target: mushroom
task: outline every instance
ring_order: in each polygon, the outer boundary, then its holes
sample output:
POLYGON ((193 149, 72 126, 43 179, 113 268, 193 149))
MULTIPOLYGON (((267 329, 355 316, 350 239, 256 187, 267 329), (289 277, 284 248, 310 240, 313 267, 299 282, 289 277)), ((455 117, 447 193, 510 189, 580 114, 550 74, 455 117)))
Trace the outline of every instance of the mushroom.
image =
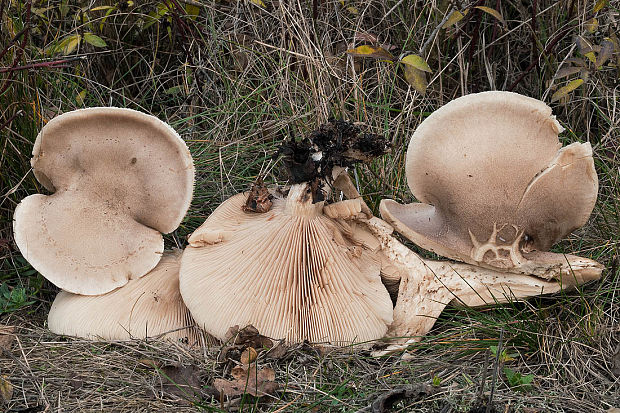
POLYGON ((386 348, 372 353, 378 356, 406 349, 409 344, 419 341, 433 326, 437 318, 447 305, 479 306, 497 304, 521 300, 534 296, 554 293, 601 277, 603 266, 595 261, 579 257, 572 257, 573 271, 569 274, 558 273, 557 279, 547 280, 531 275, 508 273, 504 269, 490 268, 468 264, 423 259, 400 242, 392 234, 394 229, 386 222, 361 211, 369 211, 350 179, 349 175, 345 172, 339 174, 336 186, 351 199, 325 207, 326 214, 331 216, 330 209, 338 211, 337 223, 343 227, 349 226, 355 240, 381 253, 381 277, 391 295, 397 297, 393 315, 393 321, 386 334, 391 344, 386 348))
MULTIPOLYGON (((180 274, 180 290, 186 304, 199 326, 217 338, 224 339, 227 329, 234 325, 254 325, 263 335, 292 342, 309 341, 315 343, 326 342, 341 344, 377 339, 383 336, 392 320, 392 302, 380 279, 381 261, 376 252, 364 244, 363 234, 354 234, 351 229, 341 227, 335 218, 340 214, 363 214, 362 210, 356 211, 354 205, 341 205, 345 212, 331 205, 326 214, 324 201, 313 203, 312 185, 304 183, 292 185, 286 197, 274 195, 271 209, 266 213, 247 212, 243 209, 248 194, 238 194, 221 204, 189 238, 189 245, 183 253, 180 274)), ((378 248, 379 242, 371 240, 378 248)))
POLYGON ((398 286, 397 298, 393 316, 394 320, 390 326, 386 336, 391 338, 390 345, 382 350, 375 351, 373 355, 380 356, 398 351, 405 350, 409 344, 420 341, 424 335, 428 333, 445 307, 451 303, 458 306, 476 306, 491 305, 522 300, 534 296, 554 293, 565 289, 569 289, 588 281, 600 278, 603 267, 597 262, 582 258, 585 270, 552 280, 545 280, 534 276, 508 273, 502 270, 446 261, 425 260, 409 249, 392 236, 393 228, 383 220, 373 217, 362 221, 372 233, 381 242, 381 251, 385 254, 391 268, 389 283, 398 286))
POLYGON ((380 208, 382 217, 399 232, 421 247, 451 259, 508 272, 536 275, 547 280, 580 274, 585 280, 601 274, 597 267, 592 267, 592 262, 575 256, 545 252, 556 242, 587 222, 596 200, 598 185, 590 143, 574 143, 562 148, 557 136, 563 129, 551 113, 551 109, 541 101, 509 92, 485 92, 461 97, 440 108, 422 122, 413 135, 407 152, 406 171, 409 187, 420 203, 401 205, 391 200, 382 200, 380 208))
POLYGON ((163 233, 173 232, 182 220, 190 204, 193 189, 194 169, 191 156, 184 142, 170 126, 156 118, 133 110, 117 108, 89 108, 66 113, 51 120, 40 132, 34 145, 31 163, 37 180, 53 195, 36 194, 26 197, 17 207, 14 216, 14 238, 23 255, 43 276, 62 289, 76 294, 95 295, 109 292, 147 273, 158 264, 163 250, 163 233))
POLYGON ((141 339, 154 337, 179 340, 185 343, 194 344, 199 341, 199 334, 187 308, 183 303, 179 290, 178 274, 180 262, 181 251, 164 253, 156 267, 143 277, 131 280, 121 288, 100 296, 87 296, 61 291, 54 300, 48 316, 48 326, 51 331, 57 334, 93 339, 114 340, 141 339))

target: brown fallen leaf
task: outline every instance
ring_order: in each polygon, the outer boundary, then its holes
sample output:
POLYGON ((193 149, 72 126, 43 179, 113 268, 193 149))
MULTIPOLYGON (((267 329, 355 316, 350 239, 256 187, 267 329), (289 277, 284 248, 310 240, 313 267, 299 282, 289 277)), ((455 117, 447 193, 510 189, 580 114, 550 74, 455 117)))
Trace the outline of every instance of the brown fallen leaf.
POLYGON ((257 369, 255 365, 248 369, 244 367, 238 366, 232 369, 231 374, 234 380, 219 379, 215 379, 213 385, 217 391, 230 398, 244 394, 248 394, 257 397, 273 394, 278 390, 279 385, 275 380, 275 371, 270 368, 257 369))
POLYGON ((162 384, 161 388, 162 392, 176 396, 183 399, 193 399, 200 396, 202 389, 202 384, 199 375, 200 371, 197 367, 192 365, 188 366, 174 366, 165 366, 158 371, 162 377, 162 384))
POLYGON ((267 348, 273 347, 273 341, 267 337, 261 335, 257 329, 253 325, 249 325, 241 329, 237 326, 230 327, 225 336, 226 341, 231 344, 244 346, 244 348, 248 347, 252 347, 256 349, 267 348))
POLYGON ((263 179, 259 177, 254 184, 253 184, 245 204, 242 209, 246 212, 252 212, 263 213, 268 212, 271 208, 273 204, 272 200, 274 196, 268 192, 267 186, 263 184, 263 179))
POLYGON ((0 379, 0 402, 8 404, 11 400, 13 393, 13 386, 6 375, 3 375, 0 379))
POLYGON ((248 348, 244 350, 242 354, 241 353, 240 361, 243 365, 247 365, 250 364, 255 361, 258 355, 257 351, 252 347, 248 347, 248 348))
POLYGON ((15 338, 15 326, 0 326, 0 349, 3 348, 9 351, 15 338))
POLYGON ((283 342, 280 342, 280 343, 271 349, 269 351, 266 355, 269 359, 277 360, 283 358, 287 353, 289 349, 283 342))

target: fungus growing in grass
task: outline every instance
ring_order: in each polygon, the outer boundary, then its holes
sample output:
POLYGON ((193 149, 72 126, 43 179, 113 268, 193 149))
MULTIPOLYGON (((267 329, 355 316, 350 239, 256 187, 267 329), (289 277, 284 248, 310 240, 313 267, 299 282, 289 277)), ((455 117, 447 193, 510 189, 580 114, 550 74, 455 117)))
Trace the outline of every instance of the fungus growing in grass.
POLYGON ((31 163, 36 177, 53 195, 34 194, 24 199, 16 209, 14 217, 15 240, 25 258, 45 277, 60 288, 76 294, 95 295, 111 291, 149 272, 159 262, 163 249, 163 235, 176 229, 189 207, 193 189, 194 169, 191 156, 184 142, 170 126, 156 118, 133 110, 116 108, 89 108, 66 113, 51 120, 40 132, 35 142, 31 163))
POLYGON ((164 253, 156 267, 143 277, 131 280, 121 288, 100 296, 84 296, 61 291, 54 300, 48 316, 48 327, 53 333, 90 339, 118 340, 141 339, 154 337, 178 340, 192 345, 198 342, 199 334, 192 318, 180 295, 178 276, 181 251, 164 253))
MULTIPOLYGON (((307 340, 315 343, 326 342, 342 344, 376 339, 383 336, 392 320, 392 303, 380 277, 381 262, 376 252, 366 247, 352 233, 348 233, 332 218, 326 215, 323 201, 313 203, 313 185, 302 183, 291 186, 286 197, 273 196, 271 209, 265 213, 245 212, 244 207, 248 194, 238 194, 221 204, 189 238, 189 245, 183 253, 180 274, 180 289, 184 300, 198 324, 215 337, 223 339, 229 327, 235 325, 254 325, 263 335, 292 342, 307 340)), ((330 209, 331 216, 353 213, 349 206, 340 211, 333 204, 330 209)))
POLYGON ((423 121, 413 135, 407 153, 406 170, 409 187, 420 203, 401 205, 391 200, 383 200, 380 207, 382 216, 399 232, 418 245, 443 256, 468 263, 515 273, 531 274, 548 279, 576 274, 588 279, 601 273, 585 274, 592 263, 575 256, 545 252, 558 240, 587 222, 596 200, 598 185, 590 143, 574 143, 562 148, 557 136, 562 129, 547 105, 537 100, 509 92, 485 92, 461 97, 440 108, 423 121))

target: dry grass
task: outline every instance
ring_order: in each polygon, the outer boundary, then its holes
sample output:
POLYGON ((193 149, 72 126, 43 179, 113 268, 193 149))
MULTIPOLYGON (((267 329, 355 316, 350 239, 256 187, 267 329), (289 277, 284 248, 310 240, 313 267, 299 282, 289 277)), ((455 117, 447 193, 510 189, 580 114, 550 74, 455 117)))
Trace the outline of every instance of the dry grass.
MULTIPOLYGON (((63 16, 61 0, 34 4, 49 21, 35 13, 22 57, 19 41, 1 60, 3 67, 11 66, 16 56, 20 65, 49 58, 40 51, 62 37, 91 30, 107 41, 105 49, 83 44, 71 55, 84 57, 59 67, 17 71, 0 82, 0 120, 0 242, 0 282, 15 290, 23 290, 36 303, 9 312, 0 307, 0 324, 18 326, 17 341, 0 359, 0 373, 14 384, 14 396, 7 408, 15 411, 36 406, 52 411, 185 411, 221 409, 222 405, 206 394, 192 406, 163 390, 161 371, 141 366, 137 360, 148 359, 200 368, 200 381, 208 388, 214 378, 228 375, 227 364, 214 361, 218 349, 186 349, 169 343, 91 343, 56 337, 45 330, 44 319, 56 289, 38 276, 12 247, 11 214, 19 200, 41 190, 29 169, 29 155, 38 129, 55 114, 85 106, 110 105, 129 107, 153 113, 172 124, 186 138, 198 170, 196 192, 190 212, 181 227, 166 239, 168 247, 179 246, 222 200, 248 186, 258 174, 266 174, 268 181, 282 183, 286 178, 271 154, 279 142, 291 136, 303 136, 332 115, 363 123, 368 130, 391 137, 394 153, 354 171, 367 202, 376 208, 381 198, 412 199, 403 175, 404 155, 409 136, 424 117, 443 104, 465 93, 509 88, 521 78, 513 90, 549 102, 551 94, 567 80, 553 78, 561 62, 577 55, 572 38, 586 32, 585 23, 593 14, 594 1, 537 1, 537 12, 519 2, 497 2, 508 26, 506 30, 489 14, 474 11, 458 29, 440 30, 434 40, 430 37, 450 6, 447 2, 353 1, 320 1, 314 19, 311 1, 266 1, 266 9, 249 2, 202 2, 198 19, 192 20, 176 9, 148 29, 139 30, 140 22, 158 3, 139 2, 130 10, 114 10, 99 29, 105 12, 82 12, 71 4, 63 16), (361 34, 376 36, 379 44, 395 46, 393 53, 418 52, 426 42, 425 56, 433 71, 426 97, 418 94, 406 84, 401 70, 391 62, 353 59, 342 52, 363 42, 361 34), (84 14, 95 22, 90 28, 84 14)), ((279 360, 267 360, 285 390, 255 405, 251 401, 223 408, 263 411, 356 411, 369 405, 379 393, 399 386, 441 379, 440 392, 417 401, 401 401, 395 411, 468 411, 481 387, 486 350, 497 343, 503 329, 503 344, 516 358, 505 365, 522 374, 534 374, 534 386, 524 393, 513 389, 500 370, 493 398, 499 411, 603 411, 620 401, 618 346, 620 340, 619 275, 620 200, 618 68, 606 67, 591 74, 589 80, 566 100, 552 105, 559 120, 568 128, 563 141, 591 141, 600 182, 599 200, 589 223, 555 248, 593 258, 606 265, 602 280, 578 291, 492 309, 446 310, 427 339, 412 349, 410 360, 369 358, 368 352, 346 349, 325 354, 301 345, 279 360)), ((0 49, 9 42, 26 18, 26 2, 2 0, 0 49)), ((618 4, 614 2, 597 14, 599 28, 587 37, 595 43, 619 30, 618 4)), ((491 389, 492 360, 483 391, 491 389)), ((491 0, 479 4, 497 7, 491 0)))

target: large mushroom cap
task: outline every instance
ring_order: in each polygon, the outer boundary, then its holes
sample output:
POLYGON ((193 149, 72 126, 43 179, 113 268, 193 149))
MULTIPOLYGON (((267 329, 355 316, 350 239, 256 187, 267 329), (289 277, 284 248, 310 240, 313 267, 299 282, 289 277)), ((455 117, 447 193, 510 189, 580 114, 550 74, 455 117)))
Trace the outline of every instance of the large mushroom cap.
POLYGON ((598 183, 589 143, 575 143, 562 148, 557 135, 562 129, 547 105, 537 100, 509 92, 485 92, 461 97, 447 104, 429 116, 414 133, 407 152, 406 171, 410 189, 421 203, 402 205, 390 200, 382 201, 381 213, 395 228, 417 244, 438 254, 469 263, 509 269, 519 267, 527 260, 538 260, 533 251, 545 251, 567 234, 586 223, 596 200, 598 183))
POLYGON ((118 340, 139 339, 154 337, 181 340, 190 344, 197 343, 198 334, 190 314, 183 302, 179 291, 178 274, 180 262, 180 252, 166 252, 162 257, 158 265, 144 277, 130 281, 121 288, 100 296, 84 296, 61 291, 53 302, 48 318, 48 327, 53 333, 90 339, 118 340))
POLYGON ((44 276, 60 288, 74 293, 92 295, 106 293, 125 284, 130 279, 144 275, 158 263, 164 247, 161 233, 171 232, 179 225, 191 202, 194 174, 192 158, 184 142, 172 128, 155 117, 128 109, 112 108, 91 108, 66 113, 51 120, 40 132, 35 143, 31 162, 37 178, 53 195, 33 195, 24 199, 16 209, 14 220, 15 240, 25 258, 44 276))
POLYGON ((362 242, 355 242, 343 232, 337 223, 323 213, 323 202, 313 204, 306 183, 292 186, 287 198, 274 198, 272 209, 265 213, 244 212, 242 208, 246 200, 247 194, 239 194, 224 202, 189 239, 190 244, 183 253, 180 275, 180 288, 184 300, 198 324, 215 337, 223 339, 228 328, 234 325, 253 325, 264 335, 293 342, 307 340, 314 342, 346 343, 376 339, 383 336, 392 320, 392 304, 388 293, 380 279, 381 262, 374 252, 363 247, 362 242))

